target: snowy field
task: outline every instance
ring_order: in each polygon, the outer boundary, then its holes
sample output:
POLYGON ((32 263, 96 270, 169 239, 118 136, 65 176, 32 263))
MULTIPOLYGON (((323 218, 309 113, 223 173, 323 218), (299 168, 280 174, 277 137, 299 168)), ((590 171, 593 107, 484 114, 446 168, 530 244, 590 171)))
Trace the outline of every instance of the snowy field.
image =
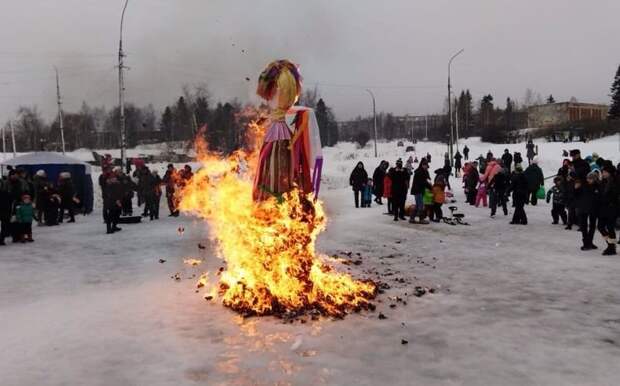
MULTIPOLYGON (((370 175, 381 158, 393 162, 406 154, 393 143, 384 143, 376 160, 371 146, 359 151, 351 143, 325 149, 326 165, 323 195, 330 222, 319 240, 318 250, 331 256, 349 250, 361 264, 339 266, 361 277, 379 277, 392 287, 379 296, 376 311, 350 315, 344 320, 326 319, 288 324, 273 318, 244 318, 195 294, 195 274, 222 266, 206 237, 206 224, 188 217, 169 218, 162 200, 162 220, 124 227, 120 234, 106 235, 99 207, 91 216, 77 218, 77 223, 50 228, 34 227, 35 244, 0 246, 0 385, 526 385, 618 385, 620 356, 620 258, 600 256, 600 251, 580 252, 580 234, 551 225, 550 206, 526 207, 530 226, 511 226, 502 214, 491 220, 488 209, 464 206, 460 184, 454 183, 458 205, 472 226, 412 225, 384 215, 385 207, 354 209, 347 176, 357 161, 364 161, 370 175), (412 296, 415 285, 436 289, 435 293, 419 297, 412 296), (206 260, 198 269, 183 265, 183 259, 192 257, 206 260), (170 278, 178 271, 181 281, 170 278)), ((617 136, 584 144, 539 144, 541 165, 547 177, 558 169, 563 149, 581 148, 585 156, 593 152, 620 162, 617 136)), ((434 168, 441 166, 445 145, 417 143, 418 154, 432 153, 434 168)), ((498 156, 506 146, 484 144, 474 139, 466 141, 474 158, 491 150, 498 156)), ((525 154, 524 144, 507 147, 525 154)), ((594 241, 603 246, 599 234, 594 241)))

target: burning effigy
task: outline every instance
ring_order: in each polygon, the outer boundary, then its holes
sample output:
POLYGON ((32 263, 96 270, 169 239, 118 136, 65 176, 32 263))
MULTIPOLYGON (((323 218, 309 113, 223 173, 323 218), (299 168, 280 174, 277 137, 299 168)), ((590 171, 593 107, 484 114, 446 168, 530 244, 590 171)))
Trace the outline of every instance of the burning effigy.
POLYGON ((318 198, 322 160, 316 120, 312 109, 293 107, 300 96, 302 80, 297 66, 285 59, 269 64, 259 79, 257 94, 270 104, 269 118, 264 122, 254 121, 248 129, 249 147, 225 156, 210 151, 202 135, 196 139, 197 158, 202 167, 180 193, 180 209, 205 219, 209 226, 209 236, 215 243, 219 257, 225 261, 225 267, 216 273, 205 272, 199 279, 198 288, 206 291, 205 298, 219 301, 226 306, 244 315, 299 315, 310 312, 331 316, 342 317, 348 313, 374 307, 370 302, 377 293, 376 284, 369 280, 356 280, 347 274, 338 272, 315 249, 316 238, 326 227, 326 217, 322 203, 318 198))

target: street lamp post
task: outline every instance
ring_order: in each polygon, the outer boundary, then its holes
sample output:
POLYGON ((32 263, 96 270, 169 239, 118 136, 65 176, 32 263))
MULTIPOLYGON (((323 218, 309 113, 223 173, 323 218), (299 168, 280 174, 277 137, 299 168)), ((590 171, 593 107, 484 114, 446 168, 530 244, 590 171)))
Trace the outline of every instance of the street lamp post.
POLYGON ((377 129, 376 108, 376 104, 375 97, 373 93, 370 89, 366 89, 366 90, 370 95, 372 99, 373 105, 373 115, 374 125, 373 123, 374 129, 374 148, 375 158, 378 157, 377 146, 377 129))
POLYGON ((126 128, 125 117, 124 94, 125 89, 124 86, 124 57, 122 35, 123 37, 123 28, 125 12, 128 5, 128 0, 126 0, 122 12, 120 28, 119 51, 118 59, 119 61, 119 102, 120 124, 121 150, 121 166, 124 171, 127 167, 126 142, 126 128))
POLYGON ((451 64, 454 59, 459 55, 465 51, 462 49, 459 51, 450 58, 448 65, 448 109, 449 109, 448 113, 450 121, 450 129, 449 142, 448 146, 450 159, 451 164, 453 164, 453 122, 452 111, 451 104, 452 106, 451 95, 451 64))

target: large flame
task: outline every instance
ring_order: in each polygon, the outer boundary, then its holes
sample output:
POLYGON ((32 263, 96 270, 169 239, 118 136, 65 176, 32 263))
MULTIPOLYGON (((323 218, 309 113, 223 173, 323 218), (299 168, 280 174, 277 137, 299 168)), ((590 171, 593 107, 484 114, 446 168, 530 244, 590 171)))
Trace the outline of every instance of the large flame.
POLYGON ((207 290, 206 299, 215 299, 218 295, 223 304, 245 315, 271 315, 300 314, 308 311, 319 312, 326 315, 343 317, 347 312, 371 307, 369 300, 376 295, 376 285, 370 281, 358 281, 345 274, 338 273, 314 252, 317 235, 325 229, 326 219, 322 203, 294 191, 278 199, 274 198, 260 203, 252 200, 252 178, 256 169, 258 156, 256 139, 262 137, 263 128, 259 124, 251 123, 249 130, 249 150, 240 150, 227 157, 209 151, 202 135, 196 141, 197 155, 202 167, 180 193, 180 210, 198 215, 207 220, 211 239, 216 241, 218 255, 226 261, 226 268, 217 274, 220 283, 209 283, 209 273, 203 274, 197 286, 207 290))

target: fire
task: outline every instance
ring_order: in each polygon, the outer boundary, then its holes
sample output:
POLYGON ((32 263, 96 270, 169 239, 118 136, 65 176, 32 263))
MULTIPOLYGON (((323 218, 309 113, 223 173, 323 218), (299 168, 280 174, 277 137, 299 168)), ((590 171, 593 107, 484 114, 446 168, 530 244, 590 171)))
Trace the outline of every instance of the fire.
MULTIPOLYGON (((216 242, 218 255, 226 262, 226 267, 218 272, 219 281, 216 285, 210 281, 209 272, 202 275, 196 287, 207 289, 206 299, 218 299, 225 305, 245 315, 293 315, 311 311, 326 315, 342 317, 348 312, 372 307, 370 301, 375 295, 377 290, 374 282, 356 280, 345 274, 336 272, 315 250, 316 237, 325 229, 326 218, 321 201, 303 195, 296 191, 259 203, 252 200, 252 179, 257 166, 258 148, 256 141, 247 141, 254 145, 252 149, 238 151, 227 157, 209 151, 204 140, 200 135, 196 142, 197 155, 202 167, 180 193, 180 209, 205 219, 209 223, 210 238, 216 242)), ((252 122, 249 131, 252 139, 260 138, 261 126, 252 122)))

